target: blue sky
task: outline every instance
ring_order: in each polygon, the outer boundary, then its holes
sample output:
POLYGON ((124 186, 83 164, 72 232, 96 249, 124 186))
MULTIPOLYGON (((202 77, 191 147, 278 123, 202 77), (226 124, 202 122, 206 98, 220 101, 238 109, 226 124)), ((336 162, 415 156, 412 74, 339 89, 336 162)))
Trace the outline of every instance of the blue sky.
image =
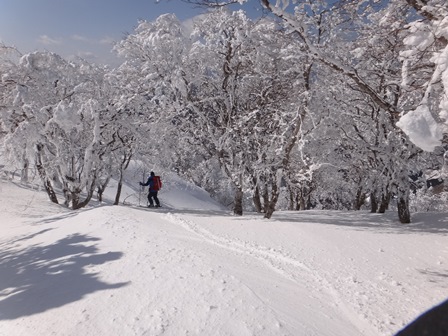
MULTIPOLYGON (((113 41, 118 41, 127 33, 131 33, 141 18, 150 21, 165 13, 175 13, 180 20, 186 20, 200 14, 203 10, 177 0, 163 0, 159 2, 155 0, 0 0, 0 41, 9 46, 14 45, 23 53, 39 50, 47 50, 55 52, 65 57, 79 55, 90 61, 99 62, 113 63, 114 57, 111 51, 113 41)), ((251 0, 252 4, 248 6, 251 11, 259 1, 251 0)))

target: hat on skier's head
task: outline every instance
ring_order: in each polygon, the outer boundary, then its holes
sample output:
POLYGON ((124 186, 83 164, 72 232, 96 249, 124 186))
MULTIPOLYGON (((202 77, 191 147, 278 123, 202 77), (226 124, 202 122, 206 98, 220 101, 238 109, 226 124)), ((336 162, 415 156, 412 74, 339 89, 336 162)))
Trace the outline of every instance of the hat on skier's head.
POLYGON ((150 173, 150 176, 155 176, 155 174, 152 170, 150 173))

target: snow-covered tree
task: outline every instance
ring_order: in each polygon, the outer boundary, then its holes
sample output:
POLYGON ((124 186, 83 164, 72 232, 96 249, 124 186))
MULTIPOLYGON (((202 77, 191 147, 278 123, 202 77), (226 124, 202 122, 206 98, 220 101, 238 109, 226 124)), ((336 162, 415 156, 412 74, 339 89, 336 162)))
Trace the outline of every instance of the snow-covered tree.
MULTIPOLYGON (((381 144, 387 135, 389 147, 385 152, 387 162, 394 162, 386 156, 398 155, 403 161, 392 169, 388 167, 389 184, 393 183, 395 191, 400 193, 399 198, 404 201, 398 204, 407 208, 407 192, 409 185, 407 178, 409 173, 408 160, 414 156, 411 146, 401 146, 401 141, 407 142, 405 138, 395 126, 400 117, 406 112, 404 95, 401 91, 401 70, 399 54, 403 47, 403 32, 410 21, 421 18, 410 10, 412 5, 421 13, 432 13, 430 20, 436 21, 437 27, 445 27, 442 20, 445 16, 441 10, 441 3, 437 0, 423 2, 430 7, 419 6, 419 2, 398 0, 382 1, 380 6, 371 0, 361 1, 279 1, 260 0, 261 5, 283 21, 284 25, 296 34, 296 43, 300 43, 303 51, 316 63, 333 72, 334 76, 339 76, 342 84, 351 87, 364 102, 351 106, 363 110, 371 109, 378 111, 379 123, 372 119, 372 127, 380 127, 376 130, 377 135, 384 134, 383 139, 378 138, 381 144), (396 144, 390 143, 392 133, 396 144), (377 35, 383 35, 385 39, 381 40, 377 35), (386 126, 385 132, 379 128, 386 126)), ((446 46, 443 29, 439 29, 434 34, 441 44, 443 51, 446 46)), ((399 211, 401 222, 409 222, 408 210, 399 211)), ((194 1, 198 3, 216 6, 214 1, 194 1)), ((441 79, 441 70, 434 73, 441 79)), ((404 42, 411 45, 409 36, 404 42)), ((236 3, 234 0, 226 3, 236 3)), ((346 98, 341 96, 341 100, 346 98)))
POLYGON ((109 75, 110 80, 114 85, 116 92, 115 107, 128 114, 128 119, 132 120, 136 146, 139 148, 135 151, 139 159, 148 164, 161 164, 167 166, 173 161, 169 147, 178 147, 178 134, 175 130, 177 122, 171 118, 182 108, 178 86, 179 73, 182 69, 182 58, 184 54, 184 49, 188 47, 188 43, 183 35, 181 22, 173 15, 167 14, 161 16, 153 22, 141 21, 133 33, 127 36, 115 46, 114 50, 124 59, 124 63, 109 75), (174 135, 170 137, 170 131, 174 135))
POLYGON ((104 97, 103 70, 85 63, 70 63, 55 54, 47 52, 35 52, 22 56, 17 66, 2 77, 3 82, 15 83, 2 109, 2 118, 15 127, 10 127, 4 142, 8 152, 20 157, 19 152, 23 153, 24 157, 35 162, 36 168, 52 202, 59 203, 54 187, 55 183, 61 185, 66 204, 75 210, 88 204, 93 194, 100 169, 104 143, 101 137, 102 118, 106 115, 108 101, 104 97), (82 192, 86 193, 84 199, 80 200, 82 192))

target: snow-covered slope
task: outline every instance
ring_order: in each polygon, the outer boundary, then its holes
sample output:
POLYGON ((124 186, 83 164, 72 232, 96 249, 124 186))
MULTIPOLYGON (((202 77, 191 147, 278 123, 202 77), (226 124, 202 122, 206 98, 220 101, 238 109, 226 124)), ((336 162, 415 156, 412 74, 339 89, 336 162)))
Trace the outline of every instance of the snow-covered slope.
MULTIPOLYGON (((174 208, 178 210, 191 210, 195 209, 208 210, 224 210, 224 207, 212 199, 207 192, 196 186, 183 180, 178 176, 172 173, 168 173, 164 175, 162 173, 162 180, 163 186, 158 195, 163 207, 174 208)), ((146 182, 147 176, 143 178, 137 169, 131 169, 126 175, 125 183, 123 186, 121 200, 127 205, 134 205, 147 206, 147 195, 148 187, 139 187, 139 181, 146 182)), ((117 185, 116 181, 111 181, 105 193, 106 199, 114 199, 117 185)))
MULTIPOLYGON (((202 190, 189 186, 176 177, 164 178, 164 190, 159 194, 165 208, 149 210, 135 206, 95 206, 75 213, 49 203, 44 193, 4 180, 0 181, 0 335, 293 335, 391 335, 422 312, 448 297, 448 226, 445 215, 420 214, 415 216, 413 224, 404 226, 397 223, 394 213, 380 215, 363 212, 276 212, 272 220, 266 220, 255 214, 235 217, 215 203, 202 190)), ((139 187, 129 186, 123 192, 129 204, 138 205, 139 187)), ((145 195, 140 193, 141 204, 145 195)))

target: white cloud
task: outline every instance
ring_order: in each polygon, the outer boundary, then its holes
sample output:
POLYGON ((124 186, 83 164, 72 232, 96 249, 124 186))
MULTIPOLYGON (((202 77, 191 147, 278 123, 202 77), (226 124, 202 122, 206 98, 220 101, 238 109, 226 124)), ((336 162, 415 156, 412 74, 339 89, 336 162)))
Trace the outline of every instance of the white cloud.
POLYGON ((95 54, 91 52, 87 51, 81 51, 77 53, 77 56, 84 59, 88 60, 92 60, 97 58, 95 54))
POLYGON ((115 41, 116 40, 110 37, 105 37, 99 41, 101 45, 102 44, 113 44, 115 41))
POLYGON ((98 44, 109 45, 114 43, 112 42, 116 41, 112 38, 107 36, 99 40, 97 40, 80 35, 76 34, 75 34, 71 36, 71 39, 79 42, 83 42, 91 44, 98 44))
POLYGON ((75 34, 70 37, 74 40, 87 42, 91 41, 88 38, 80 35, 75 34))
POLYGON ((57 45, 62 43, 61 40, 56 39, 52 38, 47 35, 41 35, 37 40, 37 42, 46 45, 57 45))

